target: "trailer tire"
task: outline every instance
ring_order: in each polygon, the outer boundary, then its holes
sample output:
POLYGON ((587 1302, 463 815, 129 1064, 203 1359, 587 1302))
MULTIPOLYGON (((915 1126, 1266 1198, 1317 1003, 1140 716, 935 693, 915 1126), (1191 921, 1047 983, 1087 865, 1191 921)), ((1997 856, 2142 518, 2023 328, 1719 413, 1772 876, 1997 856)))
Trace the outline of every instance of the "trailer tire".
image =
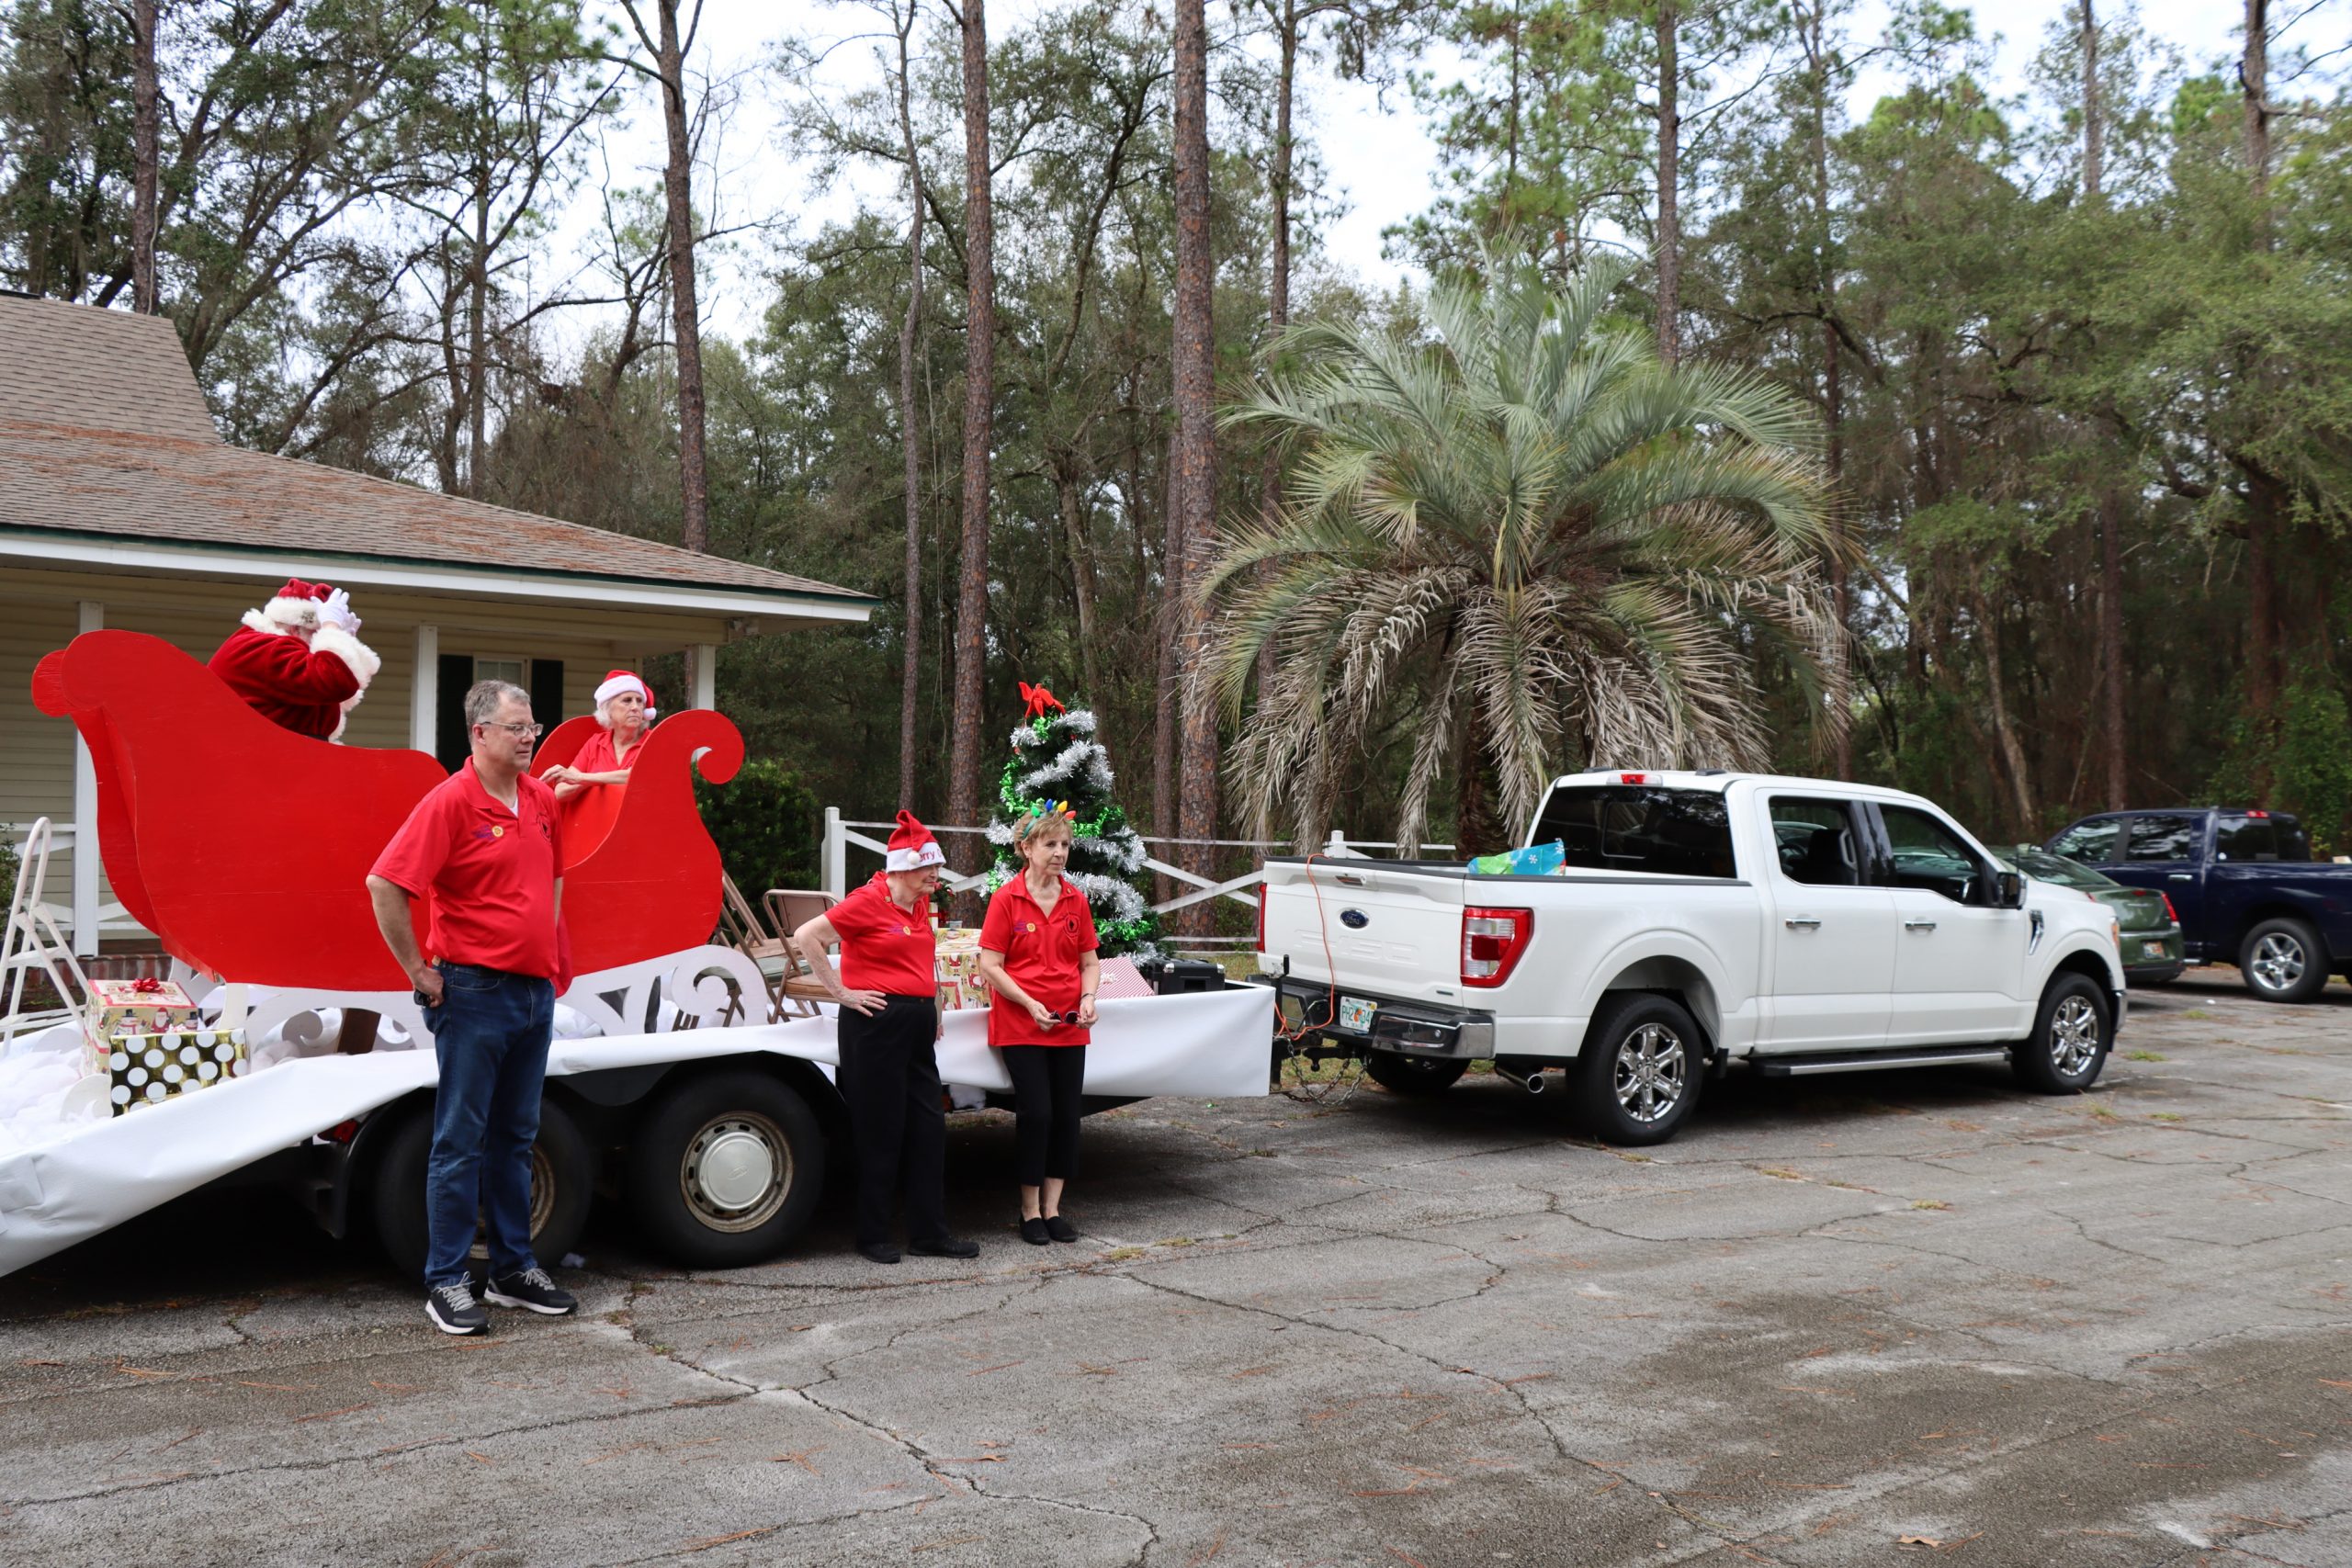
POLYGON ((2308 922, 2290 917, 2277 917, 2261 921, 2248 932, 2241 946, 2238 962, 2247 988, 2261 1000, 2290 1004, 2309 1003, 2324 991, 2329 976, 2326 949, 2319 934, 2308 922))
MULTIPOLYGON (((573 1119, 555 1100, 542 1100, 538 1136, 533 1149, 532 1246, 537 1261, 548 1267, 573 1250, 584 1226, 593 1196, 594 1162, 591 1149, 573 1119)), ((430 1103, 410 1113, 383 1144, 369 1181, 368 1209, 378 1241, 395 1269, 414 1279, 422 1280, 429 1245, 424 1188, 434 1128, 430 1103)), ((471 1252, 475 1259, 487 1263, 486 1248, 478 1240, 471 1252)))
POLYGON ((1699 1100, 1708 1049, 1690 1013, 1672 998, 1645 992, 1624 992, 1604 1006, 1594 1019, 1572 1072, 1577 1082, 1573 1113, 1581 1129, 1606 1144, 1635 1145, 1659 1144, 1675 1135, 1699 1100))
POLYGON ((1389 1052, 1373 1051, 1365 1058, 1365 1072, 1384 1089, 1399 1095, 1428 1098, 1441 1094, 1454 1085, 1466 1072, 1470 1063, 1464 1059, 1410 1057, 1389 1052))
POLYGON ((791 1245, 808 1223, 825 1186, 826 1145, 816 1114, 798 1093, 768 1073, 735 1068, 691 1077, 672 1087, 650 1104, 631 1139, 627 1169, 631 1204, 647 1240, 664 1254, 691 1268, 730 1268, 762 1262, 791 1245))

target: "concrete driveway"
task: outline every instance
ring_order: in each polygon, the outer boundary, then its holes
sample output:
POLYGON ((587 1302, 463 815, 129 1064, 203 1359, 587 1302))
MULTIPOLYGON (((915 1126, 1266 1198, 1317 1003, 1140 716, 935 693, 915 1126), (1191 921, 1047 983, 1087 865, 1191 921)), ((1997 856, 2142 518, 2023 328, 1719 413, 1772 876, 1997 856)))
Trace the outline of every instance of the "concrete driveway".
POLYGON ((790 1260, 731 1276, 678 1276, 637 1253, 619 1222, 591 1233, 578 1321, 497 1319, 488 1340, 446 1340, 369 1258, 312 1235, 271 1196, 203 1195, 0 1283, 0 1560, 10 1563, 766 1564, 1595 1563, 2352 1563, 2352 990, 2301 1010, 2262 1006, 2220 976, 2144 994, 2097 1092, 2043 1100, 1977 1068, 1718 1086, 1679 1141, 1649 1153, 1611 1152, 1565 1136, 1555 1107, 1486 1079, 1420 1104, 1366 1089, 1340 1107, 1156 1100, 1089 1122, 1079 1246, 1029 1248, 1008 1229, 1010 1125, 987 1117, 956 1127, 949 1167, 959 1222, 985 1243, 976 1264, 869 1267, 829 1227, 790 1260))

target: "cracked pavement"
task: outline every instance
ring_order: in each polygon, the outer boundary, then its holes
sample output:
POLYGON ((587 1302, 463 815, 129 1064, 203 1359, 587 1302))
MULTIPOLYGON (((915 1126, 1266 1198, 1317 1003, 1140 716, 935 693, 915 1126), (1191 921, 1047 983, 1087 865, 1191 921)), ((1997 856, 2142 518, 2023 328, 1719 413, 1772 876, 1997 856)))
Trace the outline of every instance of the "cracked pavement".
POLYGON ((1615 1152, 1571 1137, 1558 1106, 1486 1077, 1424 1102, 1364 1089, 1344 1103, 1150 1101, 1088 1122, 1077 1247, 1027 1247, 1012 1230, 1009 1118, 958 1117, 950 1134, 951 1211, 982 1257, 875 1268, 850 1252, 838 1202, 793 1256, 750 1271, 682 1274, 641 1252, 614 1204, 590 1227, 577 1320, 495 1315, 490 1338, 447 1340, 364 1247, 327 1242, 270 1190, 204 1192, 0 1282, 0 1560, 10 1563, 805 1564, 1609 1563, 2338 1564, 2352 1553, 2352 987, 2301 1010, 2254 1003, 2225 971, 2135 996, 2133 1018, 2093 1094, 2046 1100, 1984 1068, 1718 1083, 1677 1142, 1615 1152))

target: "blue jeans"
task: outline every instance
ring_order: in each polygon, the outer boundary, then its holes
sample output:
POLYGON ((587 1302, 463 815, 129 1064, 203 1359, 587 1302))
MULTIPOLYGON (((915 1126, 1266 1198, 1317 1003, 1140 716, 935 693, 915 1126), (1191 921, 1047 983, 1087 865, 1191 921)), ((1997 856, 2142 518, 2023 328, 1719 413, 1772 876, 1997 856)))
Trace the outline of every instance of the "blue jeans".
POLYGON ((542 1088, 553 1022, 554 987, 548 979, 444 962, 435 964, 444 982, 443 1003, 424 1010, 439 1066, 433 1136, 426 1171, 427 1289, 467 1280, 479 1213, 486 1223, 491 1273, 494 1279, 537 1266, 530 1246, 531 1152, 538 1129, 542 1088))

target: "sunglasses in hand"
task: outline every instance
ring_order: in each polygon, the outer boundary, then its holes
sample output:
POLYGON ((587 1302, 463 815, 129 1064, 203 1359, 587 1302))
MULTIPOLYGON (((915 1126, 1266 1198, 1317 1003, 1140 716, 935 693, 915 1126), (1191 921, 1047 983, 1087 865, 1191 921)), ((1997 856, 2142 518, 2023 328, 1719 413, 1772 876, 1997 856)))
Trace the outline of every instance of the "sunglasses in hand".
POLYGON ((1080 1021, 1080 1013, 1076 1009, 1061 1011, 1049 1011, 1044 1022, 1048 1027, 1057 1025, 1077 1025, 1080 1021))

